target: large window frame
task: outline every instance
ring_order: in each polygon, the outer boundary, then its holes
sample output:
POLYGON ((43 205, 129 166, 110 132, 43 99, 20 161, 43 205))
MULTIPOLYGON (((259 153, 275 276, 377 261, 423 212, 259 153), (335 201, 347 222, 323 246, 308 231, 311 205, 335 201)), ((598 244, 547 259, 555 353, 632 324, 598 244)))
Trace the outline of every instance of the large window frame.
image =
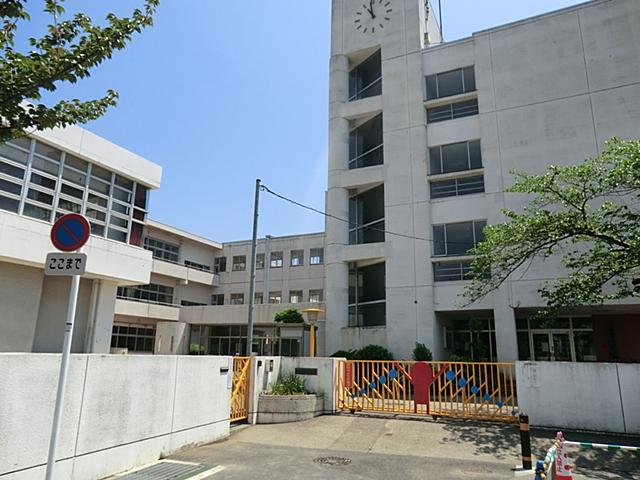
POLYGON ((476 247, 484 238, 482 231, 487 224, 486 220, 474 220, 470 221, 433 225, 433 257, 468 256, 474 255, 468 251, 476 247), (471 237, 468 241, 458 241, 448 239, 458 232, 449 230, 461 228, 470 228, 471 237), (461 245, 470 246, 463 251, 461 245))
POLYGON ((304 266, 304 251, 305 250, 301 249, 290 250, 290 266, 293 267, 304 266))
POLYGON ((122 287, 118 287, 117 298, 144 303, 149 303, 170 306, 177 306, 174 302, 174 295, 175 291, 174 287, 159 284, 149 283, 151 284, 122 287))
POLYGON ((430 197, 432 200, 476 194, 485 192, 484 175, 475 175, 473 176, 468 176, 436 181, 430 181, 430 197))
POLYGON ((480 114, 477 99, 470 100, 443 105, 427 108, 427 124, 436 123, 480 114))
POLYGON ((468 140, 470 141, 459 142, 436 146, 429 148, 429 175, 436 175, 474 170, 483 168, 481 148, 480 140, 468 140))
POLYGON ((179 263, 179 258, 180 246, 151 236, 144 236, 143 248, 152 252, 154 258, 173 263, 179 263))
POLYGON ((349 73, 349 101, 353 101, 380 95, 382 94, 382 70, 381 49, 377 51, 353 68, 349 73))
POLYGON ((362 168, 384 164, 383 131, 383 117, 381 113, 352 129, 349 135, 349 154, 348 169, 354 169, 362 168))
POLYGON ((382 262, 377 264, 361 267, 354 264, 350 265, 349 274, 348 326, 354 328, 380 328, 386 326, 386 264, 382 262))
POLYGON ((373 243, 381 243, 385 241, 385 216, 384 193, 384 184, 383 184, 366 191, 350 197, 349 202, 349 245, 355 245, 373 243), (375 202, 378 204, 373 207, 371 205, 375 202))
POLYGON ((246 269, 246 255, 236 255, 232 257, 232 271, 235 272, 245 271, 246 269))
POLYGON ((475 76, 475 72, 474 65, 460 68, 426 76, 425 80, 426 86, 427 100, 434 100, 476 91, 477 90, 475 76), (458 82, 459 88, 450 84, 458 82))
POLYGON ((111 348, 127 348, 129 353, 153 353, 155 346, 156 327, 154 325, 134 324, 128 324, 114 323, 112 329, 111 344, 111 348))
POLYGON ((320 247, 321 248, 311 248, 310 251, 309 264, 312 265, 320 265, 324 264, 324 248, 320 247))

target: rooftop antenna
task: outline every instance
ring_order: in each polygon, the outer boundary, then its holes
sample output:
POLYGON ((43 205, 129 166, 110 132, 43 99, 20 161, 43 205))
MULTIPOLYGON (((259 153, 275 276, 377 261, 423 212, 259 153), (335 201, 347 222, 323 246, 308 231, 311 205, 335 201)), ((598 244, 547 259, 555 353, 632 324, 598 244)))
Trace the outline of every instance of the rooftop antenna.
POLYGON ((439 20, 441 32, 441 40, 444 44, 444 34, 442 20, 442 0, 438 0, 439 4, 439 20))

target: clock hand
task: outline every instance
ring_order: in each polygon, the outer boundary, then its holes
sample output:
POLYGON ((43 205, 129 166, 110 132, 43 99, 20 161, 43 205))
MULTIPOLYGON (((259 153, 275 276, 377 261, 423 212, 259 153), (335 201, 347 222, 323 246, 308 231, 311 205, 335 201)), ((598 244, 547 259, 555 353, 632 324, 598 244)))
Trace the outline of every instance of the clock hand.
POLYGON ((370 13, 372 16, 372 18, 376 18, 376 16, 374 12, 374 0, 370 0, 370 10, 369 8, 370 13))
POLYGON ((374 17, 375 19, 375 15, 373 11, 370 7, 368 7, 364 4, 362 5, 365 10, 369 12, 373 19, 374 17))

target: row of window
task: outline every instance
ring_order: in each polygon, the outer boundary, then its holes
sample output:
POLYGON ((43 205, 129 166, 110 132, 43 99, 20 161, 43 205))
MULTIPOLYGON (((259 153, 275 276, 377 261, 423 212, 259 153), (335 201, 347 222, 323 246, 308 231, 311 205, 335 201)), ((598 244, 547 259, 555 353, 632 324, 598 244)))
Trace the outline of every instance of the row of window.
MULTIPOLYGON (((309 289, 307 298, 309 303, 320 303, 324 301, 323 289, 309 289)), ((305 302, 304 290, 289 290, 288 303, 295 304, 305 302)), ((282 291, 269 291, 268 304, 278 304, 283 303, 283 295, 282 291)), ((245 304, 245 293, 231 293, 229 297, 229 304, 234 305, 241 305, 245 304)), ((225 305, 225 294, 216 294, 212 296, 212 305, 225 305)), ((254 298, 254 303, 259 304, 264 304, 264 296, 263 292, 256 292, 254 298)))
MULTIPOLYGON (((293 267, 305 265, 305 253, 304 249, 296 249, 290 251, 289 260, 289 266, 293 267)), ((311 248, 309 252, 309 265, 322 265, 324 262, 324 248, 311 248)), ((282 268, 284 265, 284 251, 274 251, 270 253, 270 260, 269 264, 270 268, 282 268)), ((238 255, 232 257, 232 271, 245 271, 248 265, 246 255, 238 255)), ((218 257, 214 259, 214 272, 227 272, 227 257, 218 257)), ((257 253, 256 258, 256 268, 259 270, 265 268, 265 253, 257 253)))
MULTIPOLYGON (((152 252, 154 258, 173 263, 180 263, 179 258, 179 253, 180 249, 179 245, 172 244, 166 241, 150 237, 144 237, 144 248, 152 252)), ((211 271, 211 266, 189 260, 185 260, 181 263, 188 267, 207 272, 211 271)))
POLYGON ((114 324, 112 329, 111 348, 126 348, 130 352, 144 352, 153 353, 154 351, 156 328, 151 325, 142 325, 134 324, 128 325, 114 324))
MULTIPOLYGON (((190 332, 190 353, 200 355, 244 355, 246 351, 247 333, 247 326, 242 326, 191 325, 190 332)), ((303 354, 299 339, 285 338, 280 338, 277 327, 254 327, 253 334, 253 346, 252 351, 258 355, 277 356, 299 356, 303 354)))
POLYGON ((148 189, 131 180, 31 138, 19 138, 0 145, 0 209, 27 216, 48 222, 52 222, 67 213, 77 213, 85 215, 90 221, 92 234, 140 246, 147 205, 148 189))

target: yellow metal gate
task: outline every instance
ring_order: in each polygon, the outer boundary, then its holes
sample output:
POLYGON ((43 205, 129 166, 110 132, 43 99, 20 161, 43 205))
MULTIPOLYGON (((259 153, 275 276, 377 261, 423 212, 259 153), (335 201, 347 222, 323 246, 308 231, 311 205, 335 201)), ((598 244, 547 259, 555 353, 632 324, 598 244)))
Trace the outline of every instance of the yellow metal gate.
POLYGON ((337 409, 342 410, 415 414, 497 420, 502 421, 516 421, 518 413, 515 383, 514 363, 421 362, 403 361, 340 361, 338 374, 337 409))
POLYGON ((234 357, 233 366, 233 377, 231 397, 230 421, 234 422, 246 419, 248 417, 250 369, 250 357, 234 357))

